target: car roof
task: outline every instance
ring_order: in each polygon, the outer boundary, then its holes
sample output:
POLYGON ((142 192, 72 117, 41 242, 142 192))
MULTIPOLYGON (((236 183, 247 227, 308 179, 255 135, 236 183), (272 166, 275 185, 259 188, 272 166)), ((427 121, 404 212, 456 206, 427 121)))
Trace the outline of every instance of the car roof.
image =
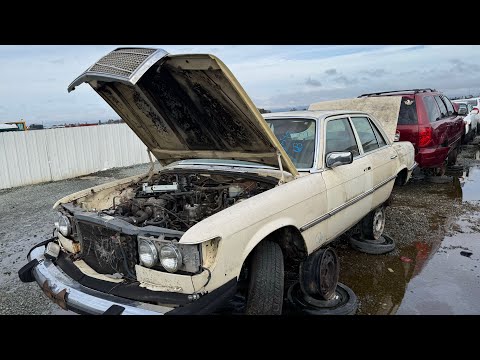
POLYGON ((367 113, 361 111, 347 110, 306 110, 304 111, 292 111, 262 114, 265 119, 286 118, 291 117, 300 118, 298 117, 315 118, 321 120, 327 118, 325 117, 340 115, 359 114, 363 114, 367 115, 367 113))

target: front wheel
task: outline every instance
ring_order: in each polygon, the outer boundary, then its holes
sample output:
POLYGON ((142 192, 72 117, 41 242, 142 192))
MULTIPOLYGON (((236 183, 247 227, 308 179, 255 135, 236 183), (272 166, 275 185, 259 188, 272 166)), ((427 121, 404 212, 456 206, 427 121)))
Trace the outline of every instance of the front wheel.
POLYGON ((369 239, 374 240, 378 240, 381 236, 383 232, 385 224, 385 207, 382 205, 371 212, 363 219, 361 225, 363 236, 369 239))
POLYGON ((284 288, 284 261, 282 251, 278 244, 270 241, 262 241, 254 250, 251 261, 251 266, 249 286, 247 295, 246 314, 251 315, 282 315, 284 288))

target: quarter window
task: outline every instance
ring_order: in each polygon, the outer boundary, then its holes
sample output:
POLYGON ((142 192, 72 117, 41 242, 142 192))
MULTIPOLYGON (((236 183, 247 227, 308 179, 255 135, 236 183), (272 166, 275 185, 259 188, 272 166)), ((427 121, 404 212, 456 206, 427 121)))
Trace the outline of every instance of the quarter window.
POLYGON ((325 154, 332 152, 340 152, 351 151, 354 157, 359 155, 359 149, 349 122, 347 118, 329 120, 326 125, 326 147, 325 154))
POLYGON ((373 129, 375 136, 379 145, 379 147, 383 147, 383 146, 387 145, 385 140, 384 138, 379 131, 375 124, 370 120, 370 124, 373 129))
POLYGON ((448 98, 444 96, 443 99, 444 102, 446 106, 447 110, 448 116, 452 116, 455 111, 454 110, 453 106, 448 98))
POLYGON ((365 153, 372 151, 380 147, 377 141, 373 130, 367 117, 352 117, 352 122, 359 136, 363 149, 365 153))
POLYGON ((440 110, 441 116, 441 118, 447 117, 447 110, 445 105, 439 96, 436 96, 434 97, 437 103, 440 110))
POLYGON ((440 119, 441 115, 436 102, 432 96, 427 96, 425 97, 424 98, 424 102, 429 120, 432 123, 440 119))

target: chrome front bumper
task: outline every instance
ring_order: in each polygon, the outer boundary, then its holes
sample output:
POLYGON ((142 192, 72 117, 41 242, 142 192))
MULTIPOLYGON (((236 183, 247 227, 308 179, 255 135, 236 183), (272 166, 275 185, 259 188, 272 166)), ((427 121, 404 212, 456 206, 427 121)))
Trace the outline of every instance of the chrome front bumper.
POLYGON ((33 268, 32 272, 38 284, 49 298, 61 306, 73 311, 88 314, 102 314, 109 309, 113 304, 124 308, 122 315, 161 315, 173 309, 168 307, 154 305, 118 297, 90 289, 78 283, 68 276, 60 269, 48 259, 44 257, 45 246, 41 246, 33 249, 28 257, 29 262, 34 259, 40 262, 33 268))

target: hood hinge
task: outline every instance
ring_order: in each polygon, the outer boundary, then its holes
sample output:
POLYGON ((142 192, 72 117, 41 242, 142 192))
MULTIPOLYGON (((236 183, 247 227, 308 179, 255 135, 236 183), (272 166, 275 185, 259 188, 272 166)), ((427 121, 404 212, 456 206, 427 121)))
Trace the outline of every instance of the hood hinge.
POLYGON ((282 162, 281 155, 280 151, 277 151, 277 156, 280 172, 281 170, 281 177, 278 183, 278 185, 284 184, 285 183, 285 179, 284 175, 283 166, 282 162))

